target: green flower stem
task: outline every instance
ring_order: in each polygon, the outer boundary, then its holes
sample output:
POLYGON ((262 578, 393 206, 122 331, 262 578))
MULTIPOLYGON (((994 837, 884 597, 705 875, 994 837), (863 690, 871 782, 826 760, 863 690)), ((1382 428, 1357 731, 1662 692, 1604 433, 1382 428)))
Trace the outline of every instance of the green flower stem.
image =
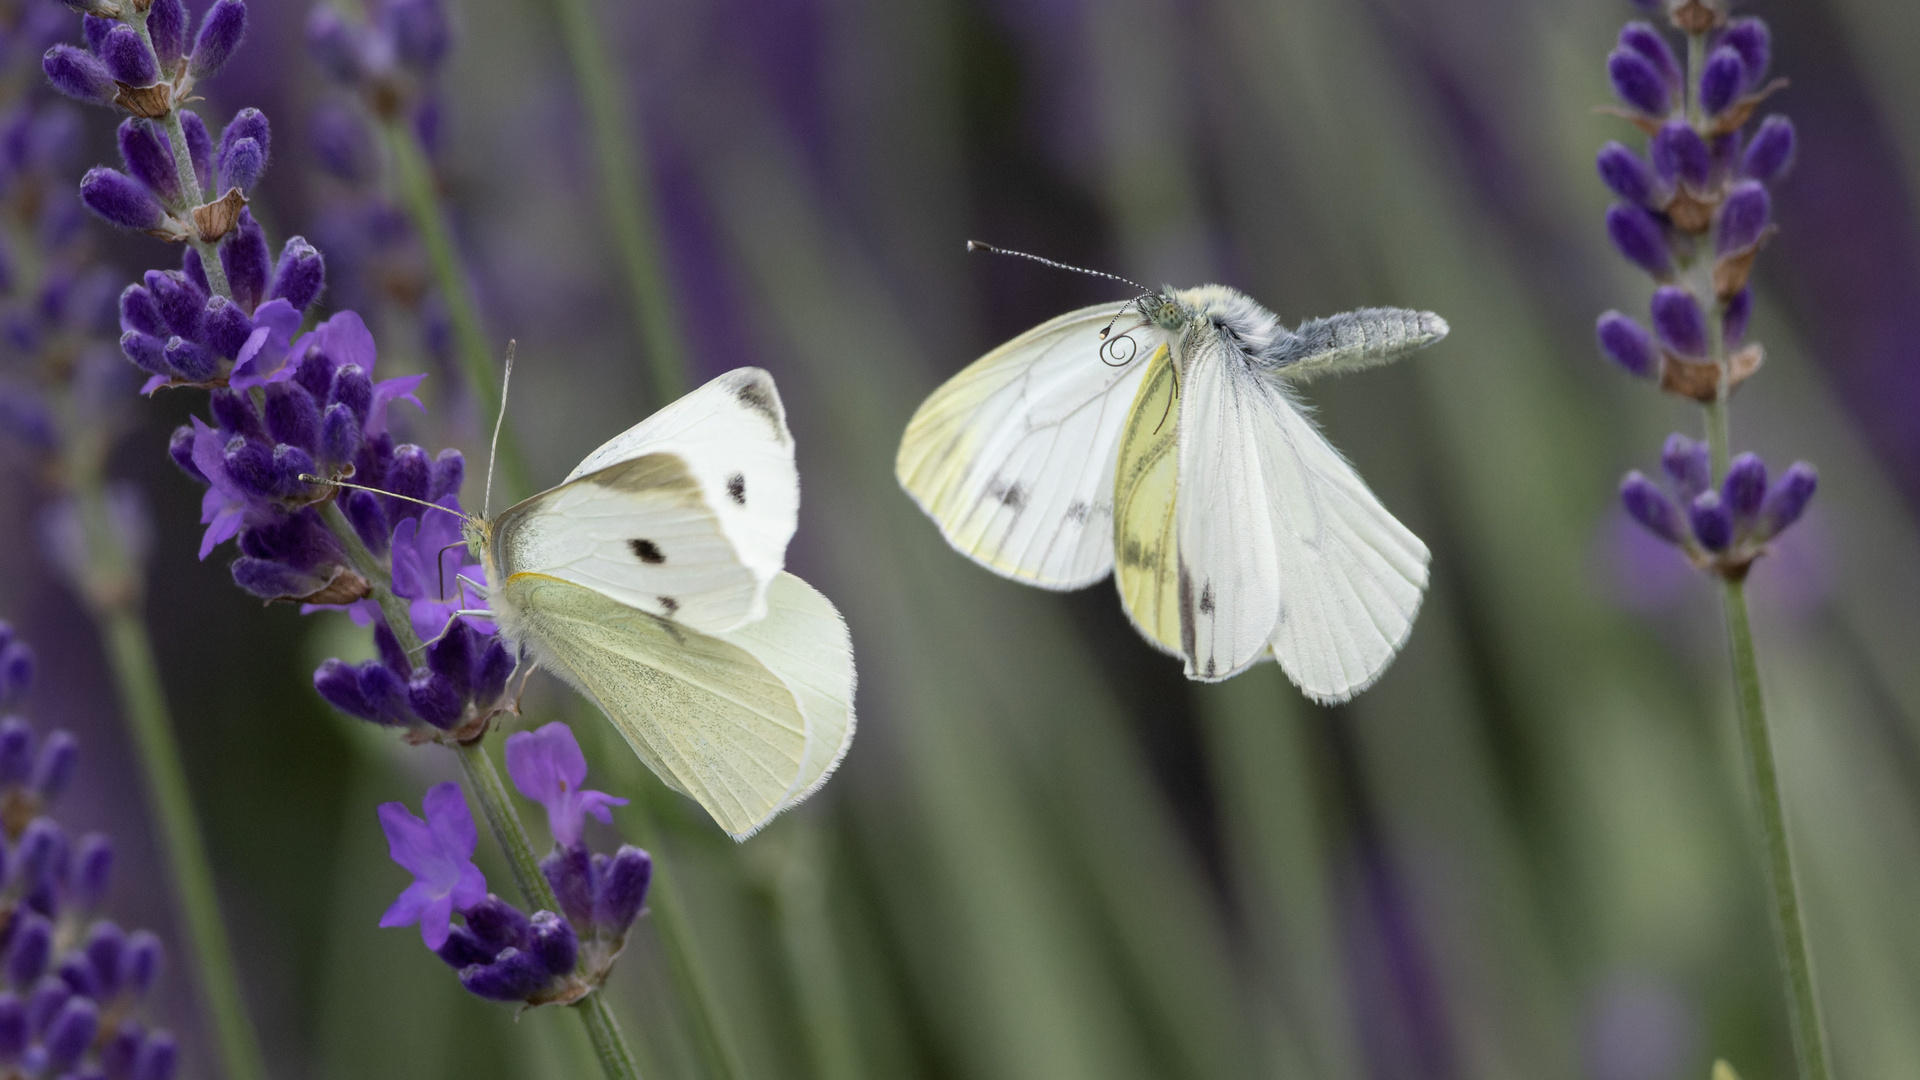
MULTIPOLYGON (((482 326, 472 287, 454 245, 439 198, 431 164, 410 127, 395 120, 382 125, 403 203, 425 247, 454 332, 456 355, 469 387, 479 405, 482 423, 490 421, 501 411, 502 394, 496 355, 482 326)), ((499 464, 510 492, 524 494, 532 490, 529 475, 516 441, 504 436, 499 443, 499 464)))
POLYGON ((1771 736, 1765 711, 1759 671, 1742 582, 1726 581, 1723 596, 1742 736, 1761 812, 1782 974, 1788 985, 1791 1033, 1802 1080, 1831 1080, 1832 1071, 1812 973, 1812 965, 1771 736))
POLYGON ((590 119, 599 178, 602 212, 610 228, 631 290, 632 306, 652 375, 656 408, 683 396, 687 388, 678 323, 659 257, 659 241, 653 225, 653 193, 633 133, 635 128, 622 105, 627 96, 613 74, 603 43, 606 37, 596 25, 587 0, 559 0, 555 5, 582 102, 590 119))
POLYGON ((148 632, 140 617, 124 606, 96 613, 116 686, 141 762, 150 800, 171 871, 176 900, 184 914, 199 983, 228 1080, 262 1080, 266 1075, 261 1052, 245 1009, 231 947, 219 909, 211 871, 173 731, 148 632))
MULTIPOLYGON (((560 904, 540 867, 540 861, 498 769, 482 744, 474 742, 456 748, 468 790, 480 804, 480 811, 513 872, 514 883, 535 910, 560 911, 560 904)), ((347 558, 373 592, 373 597, 400 647, 411 654, 420 648, 420 635, 413 633, 413 619, 404 600, 393 594, 393 581, 384 565, 364 545, 336 501, 330 499, 320 505, 320 517, 347 552, 347 558)), ((610 1080, 640 1080, 640 1069, 601 990, 596 990, 571 1008, 585 1026, 601 1071, 610 1080)))
MULTIPOLYGON (((178 103, 161 119, 169 141, 181 193, 189 210, 202 204, 204 197, 191 158, 180 115, 178 103)), ((217 245, 200 239, 190 216, 186 222, 191 236, 189 241, 199 253, 210 286, 215 294, 231 299, 232 291, 217 253, 217 245)), ((147 27, 147 7, 137 5, 131 23, 149 52, 154 53, 152 42, 147 27)), ((163 70, 155 54, 155 67, 163 70)))

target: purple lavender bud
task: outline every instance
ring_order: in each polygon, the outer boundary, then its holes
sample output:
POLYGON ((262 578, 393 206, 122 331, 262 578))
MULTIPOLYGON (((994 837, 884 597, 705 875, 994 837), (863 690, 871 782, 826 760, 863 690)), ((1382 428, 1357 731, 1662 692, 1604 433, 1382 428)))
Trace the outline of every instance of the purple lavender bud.
POLYGON ((1676 433, 1670 436, 1662 448, 1662 469, 1683 499, 1690 500, 1711 485, 1711 468, 1709 450, 1706 444, 1676 433))
POLYGON ((63 730, 54 730, 44 739, 36 762, 32 784, 43 801, 49 802, 58 797, 70 783, 77 763, 79 749, 77 742, 71 734, 63 730))
POLYGON ((163 957, 162 946, 157 936, 147 930, 138 930, 129 936, 123 963, 121 982, 134 996, 144 996, 151 988, 157 977, 163 957))
POLYGON ((409 655, 399 644, 397 639, 383 620, 375 623, 374 640, 379 661, 386 669, 402 678, 409 676, 413 669, 409 655))
POLYGON ((172 334, 192 340, 198 340, 202 335, 205 304, 209 295, 201 291, 180 272, 148 270, 144 276, 144 281, 164 325, 172 334))
POLYGON ((578 956, 578 940, 573 927, 564 919, 552 912, 543 910, 535 913, 532 919, 531 943, 528 950, 548 973, 550 977, 563 977, 573 972, 578 956))
POLYGON ((485 898, 463 912, 467 926, 483 943, 496 950, 508 947, 524 947, 530 942, 531 924, 526 915, 496 895, 489 893, 485 898))
POLYGON ((273 467, 271 450, 261 443, 241 436, 236 436, 224 447, 223 458, 229 475, 239 487, 253 497, 264 499, 274 497, 277 485, 273 467))
POLYGON ((372 711, 375 722, 393 726, 407 726, 412 720, 407 698, 406 683, 389 668, 379 662, 369 662, 362 665, 360 671, 360 692, 372 711))
POLYGON ((1716 237, 1716 253, 1721 256, 1747 251, 1759 242, 1770 220, 1770 197, 1765 187, 1757 181, 1749 180, 1735 184, 1719 210, 1716 237))
POLYGON ((102 1041, 99 1051, 99 1066, 102 1074, 115 1080, 123 1080, 130 1075, 145 1037, 144 1027, 135 1019, 128 1018, 121 1021, 112 1034, 102 1041))
POLYGON ((260 109, 248 107, 239 111, 222 131, 219 156, 223 160, 237 143, 250 139, 258 144, 263 153, 269 150, 271 145, 271 130, 268 118, 260 109))
POLYGON ((1747 80, 1743 89, 1756 88, 1770 67, 1771 53, 1770 32, 1764 22, 1756 18, 1741 18, 1732 20, 1721 35, 1718 48, 1731 50, 1739 55, 1747 80))
POLYGON ((207 346, 214 355, 229 359, 235 358, 253 332, 253 321, 239 305, 225 297, 213 296, 206 302, 203 317, 203 333, 207 346))
POLYGON ((1768 492, 1768 476, 1764 462, 1755 454, 1743 453, 1733 460, 1723 481, 1720 496, 1738 530, 1745 531, 1756 518, 1768 492))
POLYGON ((104 48, 107 35, 116 27, 122 25, 117 19, 89 13, 82 17, 83 40, 88 50, 98 56, 104 48))
POLYGON ((102 920, 93 925, 82 947, 92 970, 92 981, 100 997, 111 998, 119 993, 123 958, 127 943, 125 931, 110 921, 102 920))
POLYGON ((267 299, 285 299, 297 310, 302 311, 317 299, 325 284, 325 270, 324 261, 319 250, 299 235, 288 239, 280 255, 267 299))
POLYGON ((127 173, 139 181, 161 200, 171 205, 180 205, 180 189, 170 149, 148 121, 130 117, 120 124, 117 134, 119 147, 127 173))
POLYGON ((376 157, 371 134, 360 118, 349 107, 333 102, 329 102, 316 108, 309 120, 311 145, 323 169, 339 179, 355 185, 363 184, 374 178, 376 157))
POLYGON ((212 178, 213 140, 204 122, 193 110, 180 110, 178 114, 181 122, 189 154, 199 186, 208 197, 216 197, 219 193, 211 192, 212 178))
POLYGON ((313 575, 278 562, 252 556, 242 556, 229 565, 234 584, 248 593, 264 600, 273 600, 307 595, 324 583, 313 575))
POLYGON ((352 410, 358 422, 364 426, 368 417, 373 397, 372 379, 357 365, 348 363, 337 371, 331 392, 331 402, 345 405, 352 410))
MULTIPOLYGON (((351 461, 360 448, 361 434, 359 424, 347 407, 336 404, 328 406, 321 423, 319 452, 322 460, 331 466, 339 466, 351 461)), ((384 510, 381 514, 384 525, 384 510)))
POLYGON ((316 692, 326 701, 342 712, 361 720, 377 722, 382 718, 363 692, 359 668, 337 658, 329 658, 316 670, 313 681, 316 692))
POLYGON ((65 1003, 45 1032, 42 1041, 50 1063, 56 1071, 76 1063, 91 1044, 98 1029, 99 1019, 97 1006, 86 997, 76 996, 65 1003))
POLYGON ((531 954, 516 948, 509 948, 502 951, 491 964, 472 966, 461 971, 460 978, 462 984, 468 991, 488 1000, 507 1001, 523 1001, 547 982, 547 973, 543 964, 531 954))
POLYGON ((514 658, 500 638, 496 636, 487 639, 487 643, 475 662, 472 693, 475 701, 483 705, 491 705, 503 694, 514 667, 514 658))
POLYGON ((196 80, 203 80, 217 73, 229 60, 242 41, 246 28, 246 7, 243 0, 217 0, 203 18, 190 60, 190 71, 196 80))
POLYGON ((1652 139, 1650 150, 1653 164, 1657 173, 1670 182, 1677 179, 1697 189, 1706 187, 1711 178, 1712 160, 1710 149, 1698 133, 1682 119, 1675 119, 1663 125, 1652 139))
POLYGON ((112 78, 129 86, 144 87, 152 85, 159 80, 159 71, 152 53, 136 31, 130 26, 122 24, 111 28, 102 41, 98 55, 112 78))
POLYGON ((75 99, 101 105, 111 105, 119 90, 105 66, 91 54, 71 45, 59 44, 47 50, 43 57, 43 71, 56 90, 75 99))
POLYGON ((187 17, 182 0, 154 0, 147 14, 147 29, 162 72, 170 76, 175 71, 184 55, 187 17))
POLYGON ((1754 532, 1757 538, 1763 540, 1777 536, 1801 517, 1814 494, 1817 487, 1817 471, 1807 462, 1794 462, 1779 479, 1768 494, 1759 513, 1754 532))
POLYGON ((94 833, 82 838, 77 853, 78 872, 76 876, 76 891, 83 906, 96 909, 103 901, 110 883, 114 857, 111 841, 102 834, 94 833))
POLYGON ((426 723, 447 731, 460 719, 465 702, 463 696, 455 686, 445 678, 425 669, 420 669, 408 680, 407 697, 409 706, 426 723))
POLYGON ((164 358, 168 366, 189 382, 200 382, 210 379, 219 372, 218 358, 201 346, 176 335, 167 341, 164 348, 164 358))
POLYGON ((271 274, 271 255, 263 230, 254 219, 250 211, 244 208, 240 212, 236 228, 219 243, 220 260, 228 278, 234 301, 250 314, 266 299, 265 294, 271 274))
POLYGON ((216 390, 209 395, 208 403, 216 424, 222 432, 264 438, 264 426, 247 393, 228 390, 216 390))
POLYGON ((214 294, 207 277, 198 250, 189 245, 183 248, 181 275, 197 292, 203 302, 214 294))
POLYGON ((165 329, 151 293, 140 284, 126 286, 120 297, 120 323, 123 331, 135 331, 149 335, 164 337, 171 333, 165 329))
POLYGON ((175 430, 170 440, 169 454, 178 468, 190 478, 201 484, 207 484, 208 480, 192 460, 192 449, 195 436, 194 430, 189 425, 182 425, 175 430))
POLYGON ((358 476, 365 477, 369 486, 383 483, 393 456, 394 446, 392 436, 385 432, 364 435, 362 450, 356 457, 354 464, 358 476))
POLYGON ((1700 78, 1700 104, 1709 115, 1718 115, 1732 105, 1748 84, 1748 73, 1740 53, 1724 44, 1713 51, 1700 78))
POLYGON ((30 1038, 26 1006, 15 993, 0 993, 0 1061, 9 1062, 16 1061, 26 1049, 30 1038))
POLYGON ((1663 195, 1661 182, 1645 159, 1617 141, 1611 141, 1602 148, 1596 162, 1597 170, 1602 180, 1611 191, 1628 203, 1651 207, 1661 202, 1663 195))
POLYGON ((426 662, 429 669, 448 683, 464 699, 470 691, 475 662, 474 633, 463 621, 455 620, 440 637, 426 648, 426 662))
POLYGON ((74 993, 68 984, 55 975, 44 975, 36 982, 27 998, 25 1008, 30 1031, 43 1033, 74 993))
POLYGON ((226 151, 221 160, 219 188, 223 190, 233 188, 248 192, 256 185, 264 173, 267 162, 266 153, 255 140, 245 139, 239 141, 226 151))
POLYGON ((318 447, 321 422, 321 414, 311 394, 304 388, 292 382, 280 382, 266 387, 264 416, 267 434, 276 442, 313 450, 318 447))
POLYGON ((447 25, 447 13, 438 0, 392 0, 380 13, 388 35, 393 38, 394 50, 402 62, 429 72, 438 67, 452 41, 447 25))
POLYGON ((1603 354, 1634 376, 1651 377, 1657 370, 1658 362, 1651 335, 1636 321, 1616 311, 1609 311, 1601 316, 1596 327, 1596 334, 1603 354))
POLYGON ((1683 527, 1677 507, 1659 487, 1636 470, 1628 473, 1621 484, 1620 493, 1623 507, 1636 522, 1653 534, 1671 543, 1682 544, 1683 527))
POLYGON ((23 987, 31 984, 46 973, 52 956, 53 926, 48 919, 31 911, 18 914, 19 924, 12 934, 12 941, 7 955, 6 968, 8 980, 14 986, 23 987))
POLYGON ((1744 340, 1752 310, 1752 293, 1750 288, 1744 288, 1728 301, 1722 315, 1723 329, 1723 339, 1729 347, 1737 346, 1744 340))
POLYGON ((1678 87, 1681 81, 1681 72, 1678 59, 1661 32, 1647 22, 1636 20, 1625 25, 1619 34, 1618 43, 1621 47, 1637 53, 1652 63, 1669 87, 1678 87))
POLYGON ((82 179, 80 191, 82 202, 92 211, 110 223, 123 228, 145 230, 159 227, 166 218, 166 212, 160 203, 146 187, 127 175, 106 167, 94 167, 82 179))
POLYGON ((130 1080, 173 1080, 176 1072, 178 1055, 177 1045, 172 1035, 165 1032, 157 1032, 146 1040, 142 1047, 130 1080))
POLYGON ((318 64, 337 80, 347 84, 358 81, 365 72, 358 30, 330 5, 316 5, 310 10, 305 30, 309 53, 318 64))
POLYGON ((300 497, 308 494, 309 484, 300 477, 314 474, 318 469, 309 451, 297 446, 281 444, 275 447, 273 460, 278 492, 286 497, 300 497))
POLYGON ((1698 302, 1689 291, 1675 286, 1663 286, 1656 290, 1651 303, 1652 320, 1655 332, 1664 346, 1673 353, 1690 358, 1704 357, 1707 351, 1707 328, 1705 316, 1698 302))
POLYGON ((0 653, 0 701, 15 702, 30 689, 36 673, 37 661, 33 649, 24 642, 15 640, 9 643, 0 653))
POLYGON ((1748 178, 1770 184, 1783 177, 1792 164, 1796 145, 1795 130, 1790 120, 1778 115, 1767 117, 1759 127, 1747 147, 1741 166, 1741 173, 1748 178))
POLYGON ((583 842, 565 847, 557 846, 539 863, 567 918, 584 926, 591 924, 594 918, 595 886, 591 857, 583 842))
MULTIPOLYGON (((344 510, 360 539, 377 554, 384 554, 391 537, 392 527, 387 516, 380 497, 364 491, 349 492, 345 501, 344 510)), ((329 408, 329 417, 334 412, 340 405, 329 408)))
POLYGON ((1652 212, 1638 205, 1616 204, 1607 211, 1606 226, 1609 237, 1623 256, 1657 279, 1666 279, 1672 272, 1671 255, 1662 222, 1652 212))
POLYGON ((1689 506, 1689 520, 1693 534, 1702 547, 1713 552, 1722 552, 1731 544, 1733 529, 1732 516, 1717 491, 1707 490, 1696 496, 1689 506))
POLYGON ((456 449, 449 448, 441 451, 433 460, 430 501, 437 502, 450 495, 458 496, 463 483, 465 464, 463 454, 456 449))
POLYGON ((137 366, 149 373, 171 378, 176 374, 165 359, 165 344, 161 339, 137 332, 128 332, 122 336, 120 343, 124 354, 137 366))
POLYGON ((600 879, 595 904, 595 922, 605 930, 615 934, 624 933, 642 911, 651 879, 652 865, 649 853, 630 845, 623 845, 609 861, 600 879))
MULTIPOLYGON (((432 479, 432 461, 420 446, 406 443, 396 449, 392 463, 382 486, 393 494, 413 499, 426 500, 430 494, 432 479)), ((405 516, 416 516, 423 511, 417 504, 391 500, 388 510, 395 519, 405 516)))
POLYGON ((33 730, 22 718, 10 716, 0 721, 0 785, 12 785, 22 783, 31 775, 33 756, 33 730))
POLYGON ((448 938, 439 949, 435 950, 436 955, 453 968, 460 969, 476 965, 482 965, 492 962, 497 951, 484 944, 473 932, 462 926, 452 926, 449 931, 448 938))
POLYGON ((1613 92, 1630 107, 1649 116, 1665 116, 1673 106, 1673 91, 1660 76, 1660 71, 1645 57, 1628 49, 1616 49, 1607 58, 1607 78, 1613 82, 1613 92))

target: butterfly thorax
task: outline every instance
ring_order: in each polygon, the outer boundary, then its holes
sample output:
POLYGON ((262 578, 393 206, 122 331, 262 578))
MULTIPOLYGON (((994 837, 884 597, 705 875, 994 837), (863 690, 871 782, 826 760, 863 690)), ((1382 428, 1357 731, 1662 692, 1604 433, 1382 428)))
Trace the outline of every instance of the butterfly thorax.
POLYGON ((1279 345, 1290 336, 1273 313, 1243 293, 1225 286, 1207 285, 1188 289, 1168 292, 1164 300, 1185 317, 1173 325, 1159 323, 1163 328, 1186 337, 1197 334, 1218 336, 1252 363, 1266 367, 1279 345))

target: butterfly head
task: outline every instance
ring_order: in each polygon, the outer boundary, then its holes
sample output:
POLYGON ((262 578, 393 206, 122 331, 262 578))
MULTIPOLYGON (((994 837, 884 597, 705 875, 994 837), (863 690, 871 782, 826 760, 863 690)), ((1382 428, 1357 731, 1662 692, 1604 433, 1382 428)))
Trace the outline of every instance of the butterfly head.
POLYGON ((1183 330, 1195 317, 1196 313, 1190 305, 1182 301, 1170 288, 1159 293, 1149 293, 1140 297, 1136 303, 1143 316, 1160 329, 1171 332, 1183 330))

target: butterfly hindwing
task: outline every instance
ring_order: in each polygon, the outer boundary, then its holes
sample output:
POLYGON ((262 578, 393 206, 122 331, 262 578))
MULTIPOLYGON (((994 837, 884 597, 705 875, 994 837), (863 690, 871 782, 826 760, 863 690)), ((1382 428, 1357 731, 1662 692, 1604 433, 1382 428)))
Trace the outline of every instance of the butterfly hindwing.
POLYGON ((1177 572, 1179 564, 1176 518, 1178 479, 1178 438, 1181 421, 1178 376, 1168 346, 1162 345, 1151 357, 1123 427, 1117 452, 1114 486, 1114 520, 1115 578, 1125 612, 1138 630, 1154 645, 1174 655, 1184 655, 1177 572))
POLYGON ((1126 313, 1127 303, 1090 307, 1053 319, 991 352, 949 380, 922 404, 905 431, 896 460, 896 477, 956 549, 997 573, 1046 588, 1073 589, 1095 582, 1111 571, 1114 456, 1122 425, 1149 356, 1165 335, 1126 313))

